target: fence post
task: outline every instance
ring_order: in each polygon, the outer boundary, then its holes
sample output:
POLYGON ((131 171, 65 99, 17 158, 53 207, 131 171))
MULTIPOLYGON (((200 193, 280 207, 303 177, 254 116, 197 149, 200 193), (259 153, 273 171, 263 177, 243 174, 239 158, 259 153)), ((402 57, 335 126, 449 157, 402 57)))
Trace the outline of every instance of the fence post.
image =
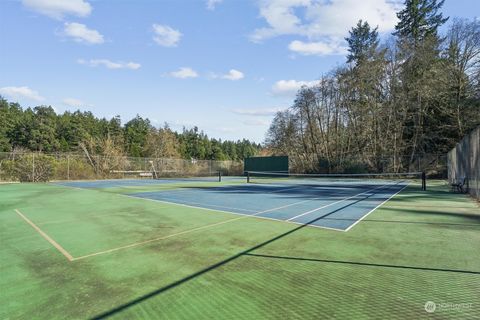
POLYGON ((32 182, 35 182, 35 153, 32 153, 32 182))
POLYGON ((125 179, 125 176, 126 164, 128 160, 129 159, 125 156, 123 157, 122 166, 122 179, 125 179))
POLYGON ((70 180, 70 158, 68 153, 67 156, 67 180, 70 180))

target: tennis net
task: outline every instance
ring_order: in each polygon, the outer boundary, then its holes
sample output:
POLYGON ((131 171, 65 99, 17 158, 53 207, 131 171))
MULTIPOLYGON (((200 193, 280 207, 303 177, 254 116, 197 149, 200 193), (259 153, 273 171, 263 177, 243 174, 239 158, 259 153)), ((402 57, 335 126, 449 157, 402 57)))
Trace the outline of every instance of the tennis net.
POLYGON ((177 173, 173 174, 171 173, 167 174, 160 172, 161 173, 155 172, 153 174, 153 179, 160 180, 167 180, 190 181, 216 181, 220 182, 222 181, 222 177, 223 175, 221 171, 216 171, 218 172, 212 172, 209 174, 185 174, 177 173))
POLYGON ((273 172, 247 171, 245 173, 248 183, 267 184, 290 184, 305 185, 305 186, 317 184, 326 185, 326 186, 336 184, 353 185, 374 185, 396 183, 409 183, 414 182, 420 184, 422 190, 426 190, 426 178, 425 173, 421 172, 397 173, 373 173, 351 174, 308 174, 286 173, 273 172))

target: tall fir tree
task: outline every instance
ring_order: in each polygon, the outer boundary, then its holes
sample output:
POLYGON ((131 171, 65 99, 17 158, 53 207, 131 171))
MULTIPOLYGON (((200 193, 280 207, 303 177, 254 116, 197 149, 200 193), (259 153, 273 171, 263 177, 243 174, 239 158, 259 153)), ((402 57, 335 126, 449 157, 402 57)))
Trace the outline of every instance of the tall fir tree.
POLYGON ((394 35, 398 36, 398 41, 400 45, 399 60, 403 61, 401 68, 401 81, 404 98, 402 102, 405 109, 405 114, 403 135, 406 142, 409 163, 414 163, 424 153, 436 149, 435 145, 439 139, 438 128, 441 124, 435 114, 439 113, 438 95, 434 91, 442 91, 442 68, 440 54, 440 47, 442 40, 439 36, 438 30, 449 18, 444 17, 440 10, 445 0, 405 0, 405 7, 397 15, 399 21, 395 28, 394 35))
POLYGON ((349 53, 347 56, 347 63, 354 62, 356 65, 373 57, 377 49, 379 41, 377 27, 375 29, 371 29, 370 25, 365 21, 359 20, 356 26, 352 28, 349 32, 349 37, 345 38, 347 42, 349 47, 348 49, 349 53))
POLYGON ((445 0, 405 0, 405 5, 404 9, 397 13, 399 21, 395 27, 395 31, 393 34, 399 37, 401 41, 411 42, 415 48, 423 40, 431 36, 437 36, 438 28, 448 20, 448 17, 444 18, 441 12, 439 11, 443 5, 445 0))

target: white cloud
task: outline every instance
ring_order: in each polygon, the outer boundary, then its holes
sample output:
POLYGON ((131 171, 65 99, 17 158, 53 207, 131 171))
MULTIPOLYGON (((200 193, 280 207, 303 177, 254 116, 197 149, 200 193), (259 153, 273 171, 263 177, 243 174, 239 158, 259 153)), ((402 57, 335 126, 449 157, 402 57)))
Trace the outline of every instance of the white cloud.
POLYGON ((207 5, 207 9, 210 10, 215 10, 216 5, 220 4, 223 0, 207 0, 206 5, 207 5))
POLYGON ((236 109, 232 110, 232 112, 240 115, 257 116, 272 116, 276 114, 278 112, 282 110, 282 108, 259 108, 257 109, 236 109))
POLYGON ((303 86, 313 86, 319 83, 317 82, 319 81, 306 81, 286 80, 280 80, 275 83, 272 88, 272 92, 276 95, 285 95, 289 96, 291 95, 295 95, 298 90, 303 86))
POLYGON ((347 51, 346 47, 342 46, 343 41, 315 42, 306 42, 295 40, 290 43, 288 48, 292 51, 304 55, 317 55, 321 56, 326 55, 336 55, 345 54, 347 51))
POLYGON ((214 72, 209 73, 208 77, 211 79, 224 79, 234 81, 242 79, 245 77, 244 73, 238 70, 234 69, 230 69, 228 73, 224 74, 212 73, 214 72))
POLYGON ((109 69, 125 69, 136 70, 140 68, 142 66, 138 63, 132 62, 114 62, 107 59, 92 59, 88 60, 80 59, 76 61, 78 62, 77 63, 94 67, 100 66, 104 66, 109 69))
POLYGON ((311 0, 275 0, 271 1, 263 0, 260 3, 260 14, 266 21, 269 27, 257 29, 254 32, 251 36, 251 40, 255 42, 259 42, 272 37, 288 34, 303 34, 302 20, 295 14, 295 8, 302 7, 307 7, 311 5, 311 0))
POLYGON ((243 78, 244 78, 244 74, 240 71, 233 69, 231 69, 228 73, 222 76, 223 79, 232 80, 232 81, 239 80, 243 78))
POLYGON ((43 101, 46 99, 37 93, 39 92, 33 90, 26 86, 18 87, 8 86, 10 87, 4 87, 0 88, 0 94, 10 98, 12 99, 25 98, 30 100, 39 101, 43 101))
POLYGON ((334 0, 327 2, 316 2, 307 9, 306 18, 311 22, 308 26, 307 34, 312 37, 319 36, 325 36, 342 37, 346 36, 348 31, 361 19, 368 22, 373 27, 378 26, 380 32, 389 32, 393 30, 398 20, 396 13, 402 5, 404 1, 394 0, 364 0, 360 1, 356 0, 334 0))
POLYGON ((398 0, 332 0, 328 1, 320 0, 261 0, 260 5, 260 16, 265 19, 267 26, 256 30, 251 34, 250 39, 255 42, 260 42, 273 37, 285 35, 296 36, 307 38, 309 42, 293 41, 290 45, 290 49, 302 54, 339 54, 344 46, 344 37, 348 35, 348 31, 361 19, 368 22, 372 27, 378 26, 380 32, 390 32, 394 27, 397 21, 396 13, 404 1, 398 0))
POLYGON ((82 43, 93 44, 100 44, 104 42, 103 35, 98 32, 98 31, 93 29, 89 29, 86 25, 74 22, 70 23, 66 22, 64 25, 64 35, 73 38, 74 41, 82 43))
POLYGON ((194 78, 198 77, 198 73, 194 70, 190 68, 186 67, 183 67, 179 69, 180 70, 170 72, 169 75, 176 78, 186 79, 187 78, 194 78))
POLYGON ((77 108, 83 106, 87 107, 91 107, 92 105, 87 104, 80 100, 73 98, 64 98, 62 102, 66 105, 68 106, 77 108))
POLYGON ((155 34, 153 38, 154 41, 158 44, 165 47, 176 47, 182 36, 182 33, 178 30, 176 30, 167 25, 165 25, 153 24, 152 26, 155 34))
POLYGON ((74 15, 80 17, 86 17, 91 13, 92 9, 91 5, 87 2, 83 0, 22 0, 23 5, 28 8, 34 11, 47 16, 57 19, 62 19, 66 15, 74 15))

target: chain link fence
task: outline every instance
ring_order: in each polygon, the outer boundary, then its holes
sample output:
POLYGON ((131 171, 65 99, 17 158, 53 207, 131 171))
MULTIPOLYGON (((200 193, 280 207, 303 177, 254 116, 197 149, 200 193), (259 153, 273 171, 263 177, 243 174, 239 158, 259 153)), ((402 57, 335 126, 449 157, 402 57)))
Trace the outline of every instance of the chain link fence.
POLYGON ((447 178, 447 156, 444 154, 423 154, 386 156, 364 155, 351 154, 328 158, 319 156, 312 154, 307 155, 289 156, 289 163, 290 172, 295 173, 392 173, 419 172, 425 171, 428 177, 433 178, 447 178))
POLYGON ((448 178, 450 183, 457 183, 465 178, 466 185, 466 189, 472 196, 478 200, 480 200, 480 125, 468 135, 461 140, 448 154, 448 178))
POLYGON ((142 179, 188 177, 215 176, 220 172, 224 175, 243 175, 243 161, 222 161, 210 160, 155 158, 122 157, 104 156, 88 156, 81 154, 52 154, 25 152, 13 153, 0 153, 0 181, 39 182, 62 180, 86 180, 109 179, 142 179))

